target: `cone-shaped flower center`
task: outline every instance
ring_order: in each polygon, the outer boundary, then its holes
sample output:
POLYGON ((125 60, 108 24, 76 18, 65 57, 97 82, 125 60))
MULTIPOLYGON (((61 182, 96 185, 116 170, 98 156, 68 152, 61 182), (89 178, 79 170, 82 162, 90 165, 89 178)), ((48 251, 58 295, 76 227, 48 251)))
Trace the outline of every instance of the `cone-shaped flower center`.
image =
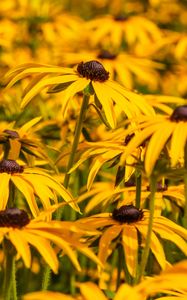
POLYGON ((131 223, 136 222, 142 219, 143 217, 143 211, 140 209, 139 209, 132 205, 123 205, 118 209, 114 209, 113 214, 112 212, 112 217, 113 219, 122 223, 131 223))
POLYGON ((30 220, 27 213, 23 210, 21 210, 17 208, 8 208, 8 209, 0 211, 0 227, 7 227, 20 228, 26 225, 30 222, 30 220))
POLYGON ((176 122, 183 121, 187 122, 187 105, 182 105, 184 106, 180 106, 176 108, 175 109, 170 117, 170 120, 176 122))
POLYGON ((10 174, 19 173, 23 173, 24 169, 22 165, 21 167, 16 161, 12 160, 2 160, 0 163, 0 173, 5 173, 3 172, 10 174))
POLYGON ((104 81, 108 80, 109 76, 109 71, 108 73, 100 62, 96 61, 93 60, 85 63, 81 62, 82 63, 78 64, 77 70, 79 74, 81 76, 94 81, 104 82, 104 81))
POLYGON ((102 51, 98 54, 97 58, 102 59, 106 59, 113 60, 118 56, 106 50, 100 50, 102 51))
POLYGON ((19 135, 17 131, 12 131, 14 130, 5 129, 7 130, 2 131, 7 134, 9 138, 14 138, 12 139, 16 138, 19 138, 19 135))
POLYGON ((128 16, 124 14, 118 14, 120 15, 116 15, 114 18, 115 21, 126 21, 128 18, 128 16))
MULTIPOLYGON (((163 185, 161 181, 160 181, 158 182, 157 183, 157 192, 163 192, 167 190, 168 190, 168 184, 166 180, 164 184, 163 185)), ((147 191, 150 191, 150 186, 147 186, 147 191)))

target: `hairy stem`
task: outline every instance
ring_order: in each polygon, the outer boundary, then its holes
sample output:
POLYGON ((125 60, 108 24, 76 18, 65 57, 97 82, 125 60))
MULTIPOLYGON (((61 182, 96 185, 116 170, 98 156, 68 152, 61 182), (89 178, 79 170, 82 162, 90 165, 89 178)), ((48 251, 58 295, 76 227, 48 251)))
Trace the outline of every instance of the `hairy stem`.
POLYGON ((76 125, 75 131, 74 138, 70 155, 69 159, 65 176, 63 185, 66 189, 68 187, 70 178, 69 170, 72 168, 74 161, 75 156, 79 142, 82 130, 83 124, 85 117, 89 101, 90 95, 87 89, 85 89, 81 108, 80 112, 76 125))
POLYGON ((154 203, 156 188, 156 178, 151 176, 150 181, 151 194, 150 197, 149 208, 150 212, 148 225, 147 236, 145 243, 145 247, 143 251, 139 269, 137 273, 137 277, 135 279, 135 283, 139 283, 139 282, 144 274, 147 263, 148 258, 150 249, 151 239, 152 230, 153 226, 154 214, 154 203))

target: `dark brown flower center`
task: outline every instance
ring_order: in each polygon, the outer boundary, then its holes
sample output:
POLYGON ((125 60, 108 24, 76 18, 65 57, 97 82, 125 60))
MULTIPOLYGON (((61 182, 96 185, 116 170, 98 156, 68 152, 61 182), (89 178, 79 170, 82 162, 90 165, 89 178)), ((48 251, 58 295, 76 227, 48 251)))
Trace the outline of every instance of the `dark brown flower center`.
POLYGON ((113 54, 106 50, 100 50, 102 51, 98 54, 97 58, 100 59, 106 59, 113 60, 118 56, 115 54, 113 54))
POLYGON ((0 173, 6 173, 10 174, 19 173, 23 173, 24 169, 24 167, 19 165, 16 161, 12 160, 2 160, 0 163, 0 173))
POLYGON ((8 208, 8 209, 0 211, 0 227, 7 227, 20 228, 26 225, 30 222, 30 220, 27 213, 23 210, 21 210, 17 208, 8 208))
POLYGON ((96 61, 93 60, 85 63, 81 62, 77 67, 78 74, 87 79, 89 79, 95 81, 103 82, 109 79, 109 71, 108 73, 100 62, 96 61))
MULTIPOLYGON (((157 192, 163 192, 167 190, 168 190, 168 181, 166 180, 164 184, 160 181, 158 182, 157 183, 157 192)), ((150 191, 150 186, 147 186, 147 191, 150 191)))
POLYGON ((19 138, 19 133, 18 135, 17 131, 12 131, 14 130, 5 129, 7 130, 2 131, 8 135, 8 138, 13 138, 11 139, 19 138))
POLYGON ((143 217, 143 213, 142 209, 139 209, 132 205, 123 205, 118 209, 114 209, 113 214, 112 212, 112 217, 113 219, 122 223, 131 223, 136 222, 142 219, 143 217))
POLYGON ((187 122, 187 105, 182 105, 184 106, 180 106, 176 108, 175 109, 170 117, 170 120, 176 122, 183 121, 187 122))
POLYGON ((128 18, 128 16, 124 14, 118 14, 120 15, 116 15, 114 18, 115 21, 126 21, 128 18))

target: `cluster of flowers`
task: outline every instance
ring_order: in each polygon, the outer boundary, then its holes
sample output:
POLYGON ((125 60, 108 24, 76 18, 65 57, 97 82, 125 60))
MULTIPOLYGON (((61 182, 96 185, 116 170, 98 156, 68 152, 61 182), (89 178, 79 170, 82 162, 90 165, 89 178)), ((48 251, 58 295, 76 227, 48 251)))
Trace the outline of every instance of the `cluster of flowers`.
POLYGON ((40 300, 45 299, 92 299, 97 295, 98 300, 114 299, 145 300, 151 297, 167 300, 180 298, 187 299, 187 290, 185 285, 187 262, 187 190, 187 107, 185 97, 187 93, 187 33, 187 11, 185 2, 177 0, 91 1, 46 1, 8 0, 0 6, 0 67, 1 72, 0 129, 0 257, 1 264, 0 277, 3 283, 0 295, 6 300, 16 300, 18 295, 23 299, 40 300))

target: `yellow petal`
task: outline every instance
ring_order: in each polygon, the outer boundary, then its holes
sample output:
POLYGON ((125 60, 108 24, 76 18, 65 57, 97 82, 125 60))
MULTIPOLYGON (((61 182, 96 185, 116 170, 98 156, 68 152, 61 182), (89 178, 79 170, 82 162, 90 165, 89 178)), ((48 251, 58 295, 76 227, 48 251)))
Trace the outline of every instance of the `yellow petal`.
MULTIPOLYGON (((164 251, 162 245, 158 239, 154 232, 152 232, 151 235, 151 243, 150 247, 152 252, 157 260, 162 269, 165 269, 166 265, 166 259, 164 251)), ((139 225, 141 226, 137 226, 139 230, 143 236, 146 241, 147 233, 147 225, 145 226, 139 225)))
POLYGON ((61 237, 46 231, 42 230, 39 230, 35 229, 37 230, 32 230, 31 232, 37 235, 39 235, 45 238, 45 239, 49 239, 55 243, 58 246, 67 254, 74 265, 78 271, 81 271, 80 265, 79 264, 75 253, 71 248, 69 244, 62 238, 61 237))
POLYGON ((125 300, 123 299, 130 300, 145 300, 145 298, 141 294, 136 291, 135 287, 132 287, 126 284, 122 284, 119 288, 114 298, 114 300, 125 300))
POLYGON ((14 175, 16 176, 12 176, 11 180, 15 185, 21 192, 24 196, 26 199, 32 213, 35 218, 39 213, 39 210, 37 204, 34 194, 34 192, 32 186, 26 181, 19 176, 14 175))
POLYGON ((18 253, 22 257, 26 267, 29 268, 31 265, 31 255, 29 246, 25 238, 24 233, 22 230, 15 229, 11 231, 9 231, 9 238, 11 242, 15 247, 18 253))
POLYGON ((91 165, 89 174, 87 182, 87 186, 88 190, 90 189, 92 184, 94 180, 96 175, 103 164, 107 161, 114 157, 120 153, 121 153, 121 151, 115 150, 111 151, 109 151, 100 156, 95 158, 92 163, 91 165))
POLYGON ((116 119, 113 105, 114 105, 110 95, 107 90, 107 89, 105 90, 103 85, 101 84, 103 83, 96 82, 92 82, 93 87, 95 92, 97 96, 97 97, 102 105, 106 118, 111 127, 111 128, 115 128, 116 124, 116 119))
POLYGON ((167 123, 160 124, 160 128, 154 133, 149 142, 147 147, 145 161, 145 169, 148 175, 150 175, 158 158, 159 158, 160 153, 164 147, 165 144, 172 133, 175 124, 174 124, 170 122, 165 122, 167 123))
POLYGON ((122 236, 122 243, 125 255, 125 261, 130 274, 131 274, 131 276, 135 277, 136 273, 137 263, 138 245, 138 237, 136 228, 134 226, 126 225, 128 226, 124 226, 122 236))
POLYGON ((11 176, 11 175, 6 173, 2 173, 1 175, 0 173, 0 210, 4 210, 6 207, 9 195, 9 183, 11 176))
POLYGON ((185 143, 186 145, 187 133, 187 128, 185 123, 184 122, 180 122, 176 124, 176 127, 173 133, 171 140, 171 149, 170 153, 171 157, 171 165, 174 167, 178 161, 181 153, 184 153, 185 143))
POLYGON ((75 300, 75 298, 68 295, 63 294, 58 292, 48 291, 38 291, 40 292, 35 292, 24 295, 22 299, 25 300, 75 300))
POLYGON ((62 94, 62 115, 64 116, 66 115, 68 103, 69 101, 77 92, 82 91, 83 91, 85 87, 89 84, 89 82, 88 80, 84 78, 80 78, 75 81, 69 86, 66 89, 62 94))
POLYGON ((31 234, 27 229, 27 233, 25 229, 24 234, 24 236, 28 243, 35 247, 41 255, 43 258, 53 271, 55 273, 59 272, 58 271, 58 261, 55 253, 49 242, 44 238, 36 234, 32 234, 34 233, 34 230, 31 234))
POLYGON ((76 81, 78 77, 77 75, 60 75, 62 76, 58 76, 50 78, 45 78, 41 80, 34 86, 30 89, 24 97, 21 103, 21 108, 23 108, 29 103, 31 99, 35 96, 43 89, 48 86, 57 84, 76 81))
POLYGON ((99 251, 98 256, 101 261, 103 264, 104 265, 109 255, 111 254, 109 250, 110 250, 110 248, 112 241, 113 240, 119 235, 122 229, 120 225, 112 226, 105 230, 105 232, 103 232, 99 242, 99 251))
POLYGON ((104 293, 99 289, 97 285, 91 282, 88 282, 80 284, 79 285, 81 293, 83 296, 85 300, 91 300, 95 299, 100 300, 107 300, 107 297, 105 297, 104 293))

